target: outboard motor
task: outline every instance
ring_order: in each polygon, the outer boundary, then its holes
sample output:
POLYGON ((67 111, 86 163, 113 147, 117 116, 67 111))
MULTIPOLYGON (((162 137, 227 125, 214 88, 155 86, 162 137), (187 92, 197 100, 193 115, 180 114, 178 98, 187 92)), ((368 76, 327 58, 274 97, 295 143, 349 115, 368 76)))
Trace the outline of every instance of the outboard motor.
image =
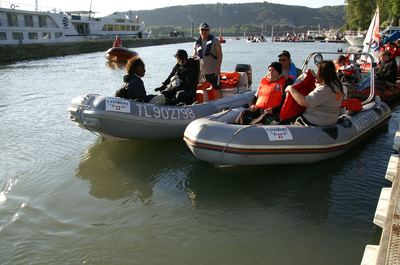
POLYGON ((250 87, 252 83, 252 69, 250 64, 237 64, 235 70, 237 72, 243 72, 247 73, 248 81, 248 86, 250 87))

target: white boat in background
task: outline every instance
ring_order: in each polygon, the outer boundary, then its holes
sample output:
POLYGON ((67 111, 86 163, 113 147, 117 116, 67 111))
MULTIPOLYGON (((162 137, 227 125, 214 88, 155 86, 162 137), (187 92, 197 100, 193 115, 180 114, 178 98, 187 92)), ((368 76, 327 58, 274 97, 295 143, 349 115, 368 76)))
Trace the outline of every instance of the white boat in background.
POLYGON ((73 42, 92 39, 110 39, 118 35, 124 38, 148 38, 150 33, 145 27, 144 22, 139 20, 139 17, 132 14, 120 13, 116 12, 107 16, 96 18, 95 12, 89 11, 56 12, 55 10, 51 12, 47 12, 23 10, 17 9, 12 3, 11 8, 0 8, 0 45, 5 44, 23 44, 50 43, 73 42))
POLYGON ((363 46, 363 44, 365 36, 363 34, 359 33, 347 33, 344 37, 344 38, 350 45, 351 46, 363 46))

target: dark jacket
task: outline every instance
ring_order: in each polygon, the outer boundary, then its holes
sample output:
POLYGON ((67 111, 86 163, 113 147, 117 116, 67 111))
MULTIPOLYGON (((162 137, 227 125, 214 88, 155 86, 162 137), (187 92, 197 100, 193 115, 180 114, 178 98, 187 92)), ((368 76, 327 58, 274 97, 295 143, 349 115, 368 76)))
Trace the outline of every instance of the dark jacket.
POLYGON ((397 79, 397 70, 398 72, 396 61, 393 59, 392 59, 385 63, 383 62, 382 61, 376 72, 377 80, 388 81, 395 84, 397 79))
POLYGON ((146 90, 145 89, 144 84, 141 78, 135 75, 125 75, 124 78, 125 85, 127 90, 126 97, 124 98, 129 99, 136 100, 144 102, 148 102, 151 98, 146 94, 146 90))
POLYGON ((175 91, 175 92, 183 90, 188 91, 196 91, 197 85, 198 85, 199 71, 199 65, 198 67, 199 62, 192 58, 189 58, 185 64, 184 65, 176 64, 167 78, 163 83, 163 85, 167 86, 170 82, 170 80, 174 75, 178 75, 179 78, 182 82, 180 86, 173 90, 175 91))

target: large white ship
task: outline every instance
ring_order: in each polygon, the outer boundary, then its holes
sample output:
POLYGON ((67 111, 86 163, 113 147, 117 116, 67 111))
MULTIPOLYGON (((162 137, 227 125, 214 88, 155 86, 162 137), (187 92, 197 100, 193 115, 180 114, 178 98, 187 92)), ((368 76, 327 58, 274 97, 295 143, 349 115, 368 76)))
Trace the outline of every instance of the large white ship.
POLYGON ((132 12, 124 13, 116 12, 107 16, 96 18, 94 12, 88 11, 54 12, 48 12, 21 10, 12 5, 8 8, 0 8, 0 44, 22 44, 45 43, 56 43, 78 41, 92 39, 103 39, 114 38, 116 34, 124 38, 147 38, 151 35, 149 31, 145 29, 145 24, 137 16, 133 16, 132 12))

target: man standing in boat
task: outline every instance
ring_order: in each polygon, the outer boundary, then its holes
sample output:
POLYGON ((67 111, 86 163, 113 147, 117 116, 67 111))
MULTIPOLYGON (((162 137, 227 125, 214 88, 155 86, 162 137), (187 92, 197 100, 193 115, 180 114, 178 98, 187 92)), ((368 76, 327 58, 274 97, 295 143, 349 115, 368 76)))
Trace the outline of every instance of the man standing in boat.
POLYGON ((199 25, 199 30, 200 36, 196 41, 194 47, 194 56, 200 57, 200 70, 202 74, 204 74, 205 79, 212 84, 214 88, 219 88, 219 76, 221 69, 222 57, 223 57, 221 45, 219 39, 210 34, 210 28, 207 23, 203 23, 199 25))

